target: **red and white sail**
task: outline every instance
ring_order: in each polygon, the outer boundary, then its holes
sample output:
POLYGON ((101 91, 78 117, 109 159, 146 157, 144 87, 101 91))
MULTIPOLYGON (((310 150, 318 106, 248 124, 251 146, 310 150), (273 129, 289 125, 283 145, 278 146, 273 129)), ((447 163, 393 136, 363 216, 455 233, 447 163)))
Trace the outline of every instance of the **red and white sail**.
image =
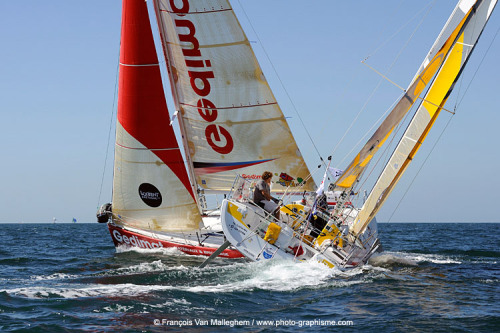
POLYGON ((199 227, 201 219, 179 147, 172 128, 169 124, 170 119, 166 103, 156 51, 145 0, 124 0, 122 12, 122 31, 120 53, 118 107, 113 188, 113 222, 120 224, 124 223, 142 229, 165 231, 193 230, 199 227))
POLYGON ((313 190, 313 181, 305 182, 310 173, 299 150, 281 110, 263 74, 248 40, 227 0, 154 0, 155 7, 176 107, 179 112, 179 119, 185 147, 192 174, 198 186, 211 190, 229 190, 237 173, 247 178, 259 178, 263 171, 269 170, 275 175, 273 191, 282 191, 290 186, 294 190, 313 190))

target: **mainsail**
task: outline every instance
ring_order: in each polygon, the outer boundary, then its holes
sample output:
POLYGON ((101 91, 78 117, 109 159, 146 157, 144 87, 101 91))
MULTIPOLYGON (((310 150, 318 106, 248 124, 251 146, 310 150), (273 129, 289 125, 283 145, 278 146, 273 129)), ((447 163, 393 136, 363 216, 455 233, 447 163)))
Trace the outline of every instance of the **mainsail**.
POLYGON ((294 191, 313 190, 314 183, 306 180, 310 173, 298 148, 283 114, 263 74, 248 40, 227 0, 181 0, 177 1, 155 0, 155 8, 175 102, 179 117, 184 145, 192 177, 200 188, 224 192, 231 188, 236 174, 256 180, 266 169, 276 175, 273 191, 282 191, 289 187, 294 191))
POLYGON ((124 0, 122 11, 122 31, 120 51, 119 85, 114 174, 113 185, 113 221, 118 224, 125 224, 142 229, 168 231, 192 230, 198 228, 201 219, 189 181, 181 153, 172 128, 169 124, 169 115, 164 94, 159 65, 149 19, 146 2, 139 0, 124 0))
MULTIPOLYGON (((349 189, 353 187, 363 172, 374 155, 383 145, 394 129, 402 120, 441 67, 463 30, 465 25, 474 14, 472 10, 463 12, 461 9, 452 14, 453 19, 449 20, 446 28, 445 28, 407 89, 390 113, 350 164, 340 178, 336 181, 335 185, 341 188, 349 189)), ((462 4, 459 8, 468 7, 472 7, 462 4)), ((470 0, 462 1, 468 3, 474 2, 470 0)))
POLYGON ((458 4, 425 60, 421 68, 425 66, 436 51, 442 49, 452 38, 453 42, 448 53, 433 82, 405 132, 363 206, 354 223, 352 233, 356 235, 362 233, 381 207, 405 171, 422 144, 442 109, 478 40, 498 0, 489 0, 477 1, 463 0, 458 4))

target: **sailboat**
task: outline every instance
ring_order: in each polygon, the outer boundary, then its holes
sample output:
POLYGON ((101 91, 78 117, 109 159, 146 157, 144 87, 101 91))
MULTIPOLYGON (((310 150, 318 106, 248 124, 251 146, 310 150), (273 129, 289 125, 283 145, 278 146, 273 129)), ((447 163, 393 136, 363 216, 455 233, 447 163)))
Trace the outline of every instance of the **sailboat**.
MULTIPOLYGON (((273 191, 314 191, 314 182, 307 179, 310 173, 281 110, 265 78, 247 39, 228 1, 153 1, 162 48, 166 63, 159 63, 146 2, 142 0, 123 0, 115 151, 112 202, 101 206, 97 213, 98 222, 107 222, 114 245, 150 249, 173 247, 187 254, 209 256, 225 242, 218 209, 208 209, 205 195, 227 193, 231 190, 236 174, 247 179, 258 179, 265 169, 278 176, 273 191), (166 65, 176 111, 172 120, 168 111, 160 68, 166 65), (173 128, 175 116, 178 120, 183 150, 179 145, 173 128)), ((243 257, 238 250, 230 247, 216 253, 221 257, 232 258, 243 257)))
POLYGON ((247 179, 239 179, 230 195, 222 204, 222 226, 228 241, 245 256, 255 261, 271 259, 318 261, 330 267, 342 269, 363 265, 379 248, 375 216, 387 199, 420 148, 439 115, 445 108, 445 104, 455 84, 463 70, 496 4, 497 0, 460 0, 410 83, 387 116, 352 161, 335 181, 328 186, 331 192, 338 193, 336 204, 330 207, 320 204, 319 195, 304 202, 292 202, 286 219, 279 220, 252 204, 250 195, 241 195, 253 191, 255 184, 247 179), (361 208, 352 207, 350 203, 374 155, 387 141, 414 105, 414 112, 411 120, 361 208))

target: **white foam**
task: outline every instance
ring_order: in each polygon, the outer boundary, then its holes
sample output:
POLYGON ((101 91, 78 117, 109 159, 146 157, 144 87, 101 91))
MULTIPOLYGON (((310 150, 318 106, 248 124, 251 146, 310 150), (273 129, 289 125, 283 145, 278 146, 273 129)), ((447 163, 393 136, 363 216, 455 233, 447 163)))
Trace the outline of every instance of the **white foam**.
MULTIPOLYGON (((138 264, 106 271, 105 275, 123 275, 141 273, 172 271, 182 273, 185 277, 185 281, 178 281, 173 285, 148 285, 126 284, 103 285, 97 284, 78 284, 72 285, 62 282, 58 285, 46 286, 29 286, 20 288, 0 290, 9 294, 29 298, 60 298, 111 297, 130 297, 168 290, 178 290, 195 293, 203 292, 208 293, 229 293, 237 291, 251 291, 257 289, 277 291, 292 291, 305 288, 314 289, 328 287, 344 287, 356 284, 372 282, 373 275, 366 272, 379 272, 387 269, 370 265, 366 265, 343 271, 330 268, 321 263, 313 261, 305 262, 282 261, 274 260, 255 262, 234 262, 226 261, 227 265, 215 265, 202 269, 194 267, 178 266, 168 266, 160 260, 138 264)), ((59 273, 46 276, 36 276, 32 279, 68 279, 74 276, 59 273)), ((191 305, 184 299, 179 300, 168 300, 163 304, 159 304, 158 307, 166 307, 174 305, 191 305)), ((114 309, 120 311, 124 309, 114 309)))
MULTIPOLYGON (((274 260, 248 263, 235 262, 228 265, 216 266, 210 266, 204 269, 183 266, 169 267, 160 260, 117 269, 107 273, 121 274, 166 271, 179 271, 186 275, 186 282, 174 285, 148 285, 126 284, 104 285, 95 284, 87 285, 67 285, 47 287, 37 286, 0 290, 9 294, 19 296, 36 299, 53 297, 70 299, 92 297, 130 297, 168 290, 179 290, 194 293, 229 293, 237 291, 251 291, 257 289, 277 291, 292 291, 307 288, 314 289, 328 287, 343 287, 363 283, 371 283, 373 279, 365 272, 370 271, 379 271, 385 269, 368 265, 344 271, 329 268, 323 264, 316 262, 302 262, 282 261, 274 260)), ((170 300, 156 306, 161 308, 176 305, 191 305, 184 299, 170 300)), ((110 310, 123 311, 128 309, 120 309, 110 308, 110 310)), ((53 278, 57 278, 58 274, 53 274, 53 278)))
POLYGON ((404 254, 409 258, 415 261, 420 262, 431 262, 437 264, 461 264, 462 262, 455 259, 454 258, 442 255, 434 254, 429 254, 409 253, 404 254))
MULTIPOLYGON (((390 272, 391 270, 387 268, 383 267, 380 266, 382 265, 377 265, 375 262, 375 265, 372 265, 372 262, 369 261, 368 263, 361 267, 360 268, 361 269, 360 273, 375 272, 390 272)), ((345 272, 357 271, 355 270, 359 268, 357 268, 345 272)))
POLYGON ((117 274, 138 273, 156 272, 177 270, 178 271, 187 271, 191 268, 186 267, 182 265, 178 266, 170 266, 166 265, 160 260, 155 260, 157 261, 142 263, 126 267, 123 267, 107 272, 112 274, 117 273, 117 274))
POLYGON ((48 280, 67 279, 77 278, 80 276, 61 273, 54 273, 50 275, 36 275, 30 276, 30 279, 38 281, 44 280, 48 280))
POLYGON ((157 304, 143 304, 146 305, 152 308, 168 308, 174 306, 189 306, 192 304, 185 299, 183 298, 181 299, 174 299, 170 301, 167 301, 163 303, 157 304))
POLYGON ((316 262, 298 262, 273 260, 251 263, 246 265, 247 268, 239 272, 233 273, 232 280, 225 283, 214 284, 210 285, 202 285, 191 287, 179 287, 179 289, 191 292, 208 292, 215 293, 239 291, 250 291, 256 289, 260 289, 278 291, 290 291, 305 288, 316 288, 323 287, 327 285, 344 286, 360 283, 364 283, 364 281, 348 281, 335 278, 347 275, 336 269, 331 269, 323 264, 316 262))
POLYGON ((411 266, 417 266, 419 262, 431 262, 437 264, 461 264, 462 262, 457 260, 453 258, 442 255, 432 254, 425 254, 406 252, 383 252, 380 254, 376 254, 370 258, 369 263, 374 266, 379 266, 395 264, 399 264, 411 266))
POLYGON ((65 298, 69 299, 87 297, 117 296, 126 297, 135 296, 148 293, 152 291, 165 290, 169 290, 175 288, 170 286, 123 284, 119 284, 117 285, 91 285, 87 287, 73 288, 30 287, 0 290, 0 292, 6 292, 10 295, 22 296, 35 299, 52 297, 65 298))
POLYGON ((469 261, 472 263, 475 264, 487 264, 496 265, 497 263, 497 261, 489 261, 492 259, 486 258, 481 258, 483 259, 469 261))
POLYGON ((127 312, 131 309, 135 307, 133 306, 129 306, 121 305, 116 303, 112 305, 104 307, 103 309, 110 312, 127 312))
POLYGON ((409 258, 402 256, 383 252, 385 253, 373 255, 369 260, 368 263, 374 267, 387 266, 387 265, 400 264, 410 266, 418 266, 417 262, 409 258))
POLYGON ((144 248, 134 247, 122 245, 118 245, 120 246, 116 247, 116 252, 119 253, 134 252, 144 254, 153 254, 157 253, 166 255, 175 256, 186 256, 187 254, 179 250, 179 249, 175 247, 153 248, 155 249, 144 248))

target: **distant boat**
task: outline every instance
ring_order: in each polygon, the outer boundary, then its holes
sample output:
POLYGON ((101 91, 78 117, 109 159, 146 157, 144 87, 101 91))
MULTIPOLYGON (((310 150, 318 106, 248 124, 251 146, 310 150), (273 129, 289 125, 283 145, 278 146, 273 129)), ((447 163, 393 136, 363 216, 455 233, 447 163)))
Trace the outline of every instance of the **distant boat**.
POLYGON ((77 221, 76 217, 75 219, 74 217, 72 220, 73 223, 76 223, 77 221))
POLYGON ((56 223, 57 221, 57 220, 54 216, 53 218, 53 223, 56 223))
MULTIPOLYGON (((181 8, 178 2, 153 0, 174 100, 186 158, 185 162, 177 142, 167 108, 158 61, 145 0, 123 0, 120 54, 119 84, 112 203, 101 206, 98 212, 98 222, 107 222, 114 245, 147 248, 174 247, 188 254, 210 256, 224 241, 219 210, 207 210, 205 193, 229 193, 237 173, 249 179, 256 179, 267 170, 287 180, 274 185, 273 191, 314 191, 314 182, 305 180, 310 174, 283 114, 264 76, 247 39, 228 1, 217 1, 217 9, 201 0, 184 0, 181 8)), ((241 252, 229 247, 220 253, 221 257, 242 257, 241 252)))

